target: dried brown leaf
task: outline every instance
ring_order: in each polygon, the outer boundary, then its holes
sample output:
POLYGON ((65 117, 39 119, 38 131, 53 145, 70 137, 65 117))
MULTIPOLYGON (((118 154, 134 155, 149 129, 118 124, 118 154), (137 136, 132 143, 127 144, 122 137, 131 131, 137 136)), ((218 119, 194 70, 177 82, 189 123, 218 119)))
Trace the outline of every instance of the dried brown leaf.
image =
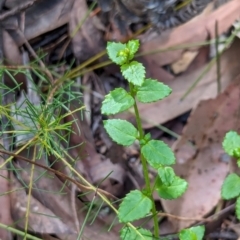
MULTIPOLYGON (((0 171, 0 206, 2 206, 0 212, 0 223, 7 225, 11 225, 13 222, 11 215, 11 209, 10 202, 9 189, 10 191, 9 182, 10 184, 9 174, 8 170, 3 167, 0 171)), ((11 233, 5 229, 1 228, 0 229, 0 239, 9 240, 13 239, 12 238, 11 233)), ((0 164, 1 166, 4 162, 4 160, 1 155, 0 158, 0 164)))
POLYGON ((73 51, 75 56, 79 61, 83 61, 88 59, 97 53, 103 50, 103 42, 102 35, 99 30, 95 27, 93 19, 87 16, 88 12, 88 8, 85 0, 75 0, 73 6, 71 13, 70 12, 69 29, 70 36, 72 39, 72 43, 73 51))
POLYGON ((182 54, 181 59, 180 59, 172 64, 172 66, 171 66, 174 73, 177 74, 184 72, 190 65, 196 56, 197 56, 198 52, 198 51, 194 50, 196 51, 187 51, 182 54))
MULTIPOLYGON (((55 0, 53 1, 39 1, 35 3, 32 7, 28 8, 25 14, 25 25, 24 27, 25 31, 24 33, 27 40, 29 40, 41 35, 42 34, 55 29, 65 24, 69 21, 72 8, 74 0, 55 0)), ((7 30, 11 29, 11 35, 19 47, 24 43, 24 39, 21 38, 14 30, 18 29, 19 26, 18 21, 19 20, 17 16, 14 16, 2 21, 3 28, 7 30)))
POLYGON ((36 199, 32 195, 31 197, 29 209, 28 208, 28 199, 29 197, 24 186, 20 183, 18 179, 11 172, 11 191, 10 195, 12 215, 15 222, 17 226, 23 229, 25 228, 26 214, 28 210, 28 230, 39 233, 51 233, 55 234, 60 233, 70 233, 72 232, 67 225, 64 224, 59 217, 54 214, 51 210, 47 208, 36 199))
MULTIPOLYGON (((63 223, 67 225, 72 232, 76 231, 78 223, 75 221, 83 222, 84 216, 80 214, 81 209, 85 207, 80 201, 75 199, 75 194, 71 198, 71 185, 66 183, 61 182, 58 177, 51 173, 37 166, 33 168, 33 183, 32 195, 40 202, 57 216, 63 223), (75 203, 79 213, 76 213, 80 219, 74 219, 75 203)), ((30 178, 32 169, 32 165, 18 158, 18 168, 23 169, 18 173, 24 183, 29 186, 31 180, 30 178)), ((26 157, 32 159, 34 155, 34 149, 30 148, 29 150, 25 150, 21 152, 20 156, 26 157)), ((47 156, 43 155, 41 159, 37 159, 38 163, 46 166, 47 156)))
POLYGON ((240 2, 237 0, 232 0, 219 8, 210 14, 202 14, 193 19, 185 24, 173 29, 163 32, 161 35, 153 34, 152 39, 148 36, 152 36, 148 33, 146 36, 142 36, 143 40, 141 47, 141 52, 153 52, 154 54, 149 55, 145 56, 149 61, 154 62, 159 66, 170 64, 175 61, 181 56, 182 50, 168 51, 164 51, 160 52, 160 50, 165 50, 172 47, 176 46, 185 45, 187 49, 191 44, 203 42, 208 39, 209 35, 213 38, 215 37, 215 26, 216 20, 218 23, 218 33, 221 34, 228 30, 234 22, 239 17, 240 7, 240 2), (157 53, 157 49, 159 52, 157 53))
MULTIPOLYGON (((177 163, 174 168, 177 174, 183 177, 188 181, 189 185, 187 192, 179 199, 171 201, 161 201, 166 212, 179 216, 192 218, 193 217, 202 218, 214 208, 221 198, 220 193, 221 187, 226 176, 229 170, 228 164, 231 158, 227 158, 222 148, 222 141, 227 131, 232 130, 239 131, 239 108, 240 96, 239 83, 240 75, 232 84, 221 94, 215 99, 201 102, 191 116, 182 137, 175 145, 175 152, 177 159, 177 163), (186 153, 187 149, 192 149, 192 153, 187 156, 186 153)), ((174 226, 176 231, 189 226, 194 221, 181 221, 171 220, 174 226)))
MULTIPOLYGON (((171 95, 161 101, 149 104, 139 104, 139 110, 141 114, 142 119, 144 128, 149 128, 156 125, 161 124, 170 120, 188 111, 194 107, 202 100, 217 97, 217 73, 216 66, 212 67, 195 87, 184 100, 180 101, 183 96, 196 79, 200 76, 203 71, 208 65, 204 65, 203 67, 198 69, 191 73, 177 77, 174 81, 169 83, 169 85, 173 90, 171 95)), ((238 50, 240 46, 240 41, 236 40, 234 44, 222 55, 221 60, 221 69, 220 73, 221 77, 222 90, 224 90, 235 77, 240 73, 239 62, 238 50)), ((121 118, 132 120, 133 114, 129 112, 127 113, 120 114, 121 118)))
MULTIPOLYGON (((22 58, 18 47, 13 39, 9 34, 8 32, 3 30, 3 36, 2 34, 3 42, 3 50, 5 61, 3 62, 7 65, 22 65, 22 58)), ((17 73, 19 74, 15 74, 15 80, 22 88, 27 85, 26 84, 25 75, 21 73, 17 73)), ((5 74, 5 82, 8 86, 13 87, 15 87, 15 82, 10 78, 8 74, 5 74)))

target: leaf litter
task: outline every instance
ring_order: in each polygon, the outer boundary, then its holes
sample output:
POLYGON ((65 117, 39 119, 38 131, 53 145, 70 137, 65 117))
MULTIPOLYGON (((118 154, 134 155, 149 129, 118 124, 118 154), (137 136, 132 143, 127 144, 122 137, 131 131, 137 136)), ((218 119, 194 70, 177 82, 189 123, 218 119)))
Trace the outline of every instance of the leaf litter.
MULTIPOLYGON (((147 69, 149 76, 162 80, 173 89, 172 95, 158 105, 154 103, 147 107, 140 105, 140 109, 146 130, 157 125, 169 121, 194 108, 181 137, 174 145, 177 162, 174 172, 189 181, 189 188, 187 192, 181 199, 172 201, 160 201, 165 212, 179 217, 179 220, 169 217, 168 222, 172 226, 166 231, 164 223, 159 225, 163 232, 175 232, 194 223, 194 220, 182 221, 180 217, 191 218, 202 218, 206 216, 216 207, 220 199, 220 190, 223 180, 229 171, 229 164, 232 171, 236 171, 235 165, 224 153, 221 146, 222 138, 229 129, 238 131, 239 85, 236 77, 239 73, 238 57, 239 41, 235 41, 221 57, 221 79, 224 92, 218 96, 216 82, 217 76, 215 67, 206 73, 203 79, 191 93, 180 103, 179 100, 187 89, 208 64, 207 58, 200 64, 200 68, 189 67, 194 59, 198 62, 197 57, 191 56, 191 61, 185 62, 183 50, 167 51, 141 57, 147 69), (174 73, 183 72, 178 76, 168 70, 165 65, 173 66, 178 62, 186 66, 174 73), (198 104, 201 100, 211 98, 216 99, 204 101, 198 104)), ((27 217, 29 232, 41 234, 44 239, 54 238, 47 234, 52 234, 59 239, 76 239, 86 216, 86 202, 92 202, 96 194, 85 189, 79 189, 71 183, 60 177, 37 166, 24 162, 21 156, 33 160, 33 151, 39 151, 38 146, 33 146, 19 153, 19 158, 15 157, 12 167, 15 172, 1 169, 1 192, 6 193, 0 198, 1 204, 5 206, 5 212, 1 212, 1 223, 12 226, 13 222, 17 228, 24 231, 27 217)), ((22 64, 22 56, 17 47, 27 40, 34 46, 34 38, 38 37, 45 33, 56 29, 69 22, 68 30, 70 37, 67 41, 59 39, 54 44, 57 53, 49 51, 49 59, 53 58, 58 60, 71 49, 72 53, 76 58, 78 64, 104 49, 103 30, 108 31, 108 27, 99 29, 95 21, 100 21, 101 17, 88 17, 82 22, 84 16, 88 16, 89 12, 85 1, 66 1, 62 0, 55 3, 44 1, 38 1, 24 13, 26 19, 18 25, 18 19, 15 15, 11 18, 2 21, 2 26, 7 32, 5 38, 14 39, 11 43, 5 40, 4 45, 5 53, 9 61, 7 65, 17 65, 22 64), (18 32, 24 30, 24 37, 18 32), (18 26, 24 25, 23 29, 18 26)), ((110 144, 105 148, 111 159, 96 151, 96 138, 104 135, 103 130, 98 126, 93 137, 91 126, 88 121, 82 120, 80 112, 72 112, 80 106, 78 101, 70 103, 69 108, 72 114, 65 115, 64 123, 72 122, 72 132, 69 136, 67 150, 69 154, 67 161, 71 163, 71 158, 77 160, 74 168, 91 183, 96 185, 116 196, 123 196, 129 189, 143 186, 141 171, 138 161, 138 147, 129 150, 121 149, 115 151, 114 144, 110 144)), ((181 26, 163 33, 157 36, 149 32, 139 37, 142 41, 141 52, 148 52, 158 49, 164 49, 180 45, 204 41, 214 36, 214 24, 217 19, 219 23, 219 35, 227 30, 239 15, 240 5, 238 1, 231 1, 226 5, 212 12, 205 13, 191 21, 181 26)), ((88 224, 84 227, 83 239, 118 239, 116 232, 122 226, 117 223, 108 234, 105 227, 111 224, 114 218, 109 218, 100 213, 92 225, 88 224)), ((44 154, 37 161, 47 167, 51 167, 81 182, 72 172, 70 168, 61 163, 58 158, 44 154)), ((27 90, 28 80, 20 73, 15 77, 18 83, 23 82, 22 88, 27 90)), ((0 239, 12 239, 8 232, 0 227, 0 239)), ((113 67, 111 75, 120 83, 113 82, 120 85, 122 80, 113 67)), ((113 26, 111 36, 119 36, 119 29, 113 26)), ((63 142, 59 141, 59 146, 66 148, 63 142)), ((124 116, 125 120, 131 118, 131 114, 124 116)), ((196 45, 193 51, 200 53, 196 45)), ((100 137, 100 145, 106 145, 100 137)), ((95 108, 93 114, 100 114, 95 108)), ((100 104, 100 99, 94 106, 100 104)), ((14 84, 8 79, 10 85, 14 84)), ((115 24, 111 19, 110 24, 115 24)), ((53 36, 55 32, 49 32, 53 36)))
MULTIPOLYGON (((229 171, 230 157, 228 159, 222 148, 222 141, 226 133, 230 130, 234 130, 239 131, 238 121, 239 122, 238 114, 239 104, 239 78, 238 76, 232 84, 221 94, 215 100, 207 100, 200 103, 192 113, 181 137, 176 143, 174 147, 177 163, 174 167, 176 173, 186 178, 190 186, 184 196, 177 200, 171 201, 162 201, 163 206, 166 211, 174 215, 188 217, 203 217, 210 213, 220 200, 220 192, 223 181, 229 171), (186 149, 192 149, 190 155, 186 157, 186 149)), ((176 231, 186 227, 193 223, 192 221, 186 222, 171 220, 176 231)))

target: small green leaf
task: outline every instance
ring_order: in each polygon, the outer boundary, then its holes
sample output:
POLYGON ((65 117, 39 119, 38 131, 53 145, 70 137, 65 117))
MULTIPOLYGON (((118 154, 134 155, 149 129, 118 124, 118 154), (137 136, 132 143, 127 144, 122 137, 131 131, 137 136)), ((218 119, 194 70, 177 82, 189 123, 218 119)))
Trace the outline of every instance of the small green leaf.
POLYGON ((163 165, 170 165, 175 163, 175 157, 171 149, 172 148, 169 148, 167 144, 166 145, 163 141, 155 140, 151 140, 145 144, 141 149, 141 152, 144 156, 148 162, 153 168, 157 169, 163 165))
POLYGON ((228 200, 239 196, 240 194, 240 178, 237 174, 233 173, 234 174, 229 174, 224 181, 221 191, 222 198, 226 200, 228 200))
POLYGON ((138 190, 134 190, 127 194, 120 205, 118 217, 120 222, 124 222, 125 223, 129 222, 145 217, 150 211, 152 207, 152 201, 140 191, 138 190))
POLYGON ((175 176, 174 170, 170 167, 160 167, 158 170, 158 175, 164 185, 169 186, 173 183, 174 180, 176 175, 175 176))
POLYGON ((132 96, 125 90, 122 88, 116 88, 116 89, 112 91, 108 94, 105 97, 104 101, 102 102, 102 106, 101 110, 102 114, 110 115, 111 114, 115 114, 126 110, 130 108, 134 104, 134 100, 132 96))
POLYGON ((142 85, 142 86, 137 88, 137 92, 136 96, 139 101, 145 103, 147 103, 157 101, 162 99, 166 97, 170 94, 172 90, 166 85, 156 80, 150 79, 146 79, 142 85))
POLYGON ((140 44, 138 39, 134 39, 136 40, 131 40, 126 44, 128 49, 129 49, 129 56, 128 60, 131 60, 134 56, 137 51, 138 51, 140 44))
POLYGON ((137 228, 137 231, 142 235, 142 239, 141 237, 138 233, 131 228, 127 227, 125 227, 121 229, 120 234, 120 238, 123 240, 142 240, 140 239, 147 240, 152 240, 153 238, 152 233, 149 231, 145 229, 141 228, 137 228))
POLYGON ((235 209, 236 207, 236 215, 237 217, 239 221, 240 219, 240 197, 237 198, 235 209))
POLYGON ((171 185, 166 185, 159 179, 157 179, 156 183, 155 188, 158 193, 159 196, 164 199, 175 199, 179 197, 186 191, 188 184, 185 180, 177 176, 175 176, 173 181, 172 181, 171 185))
POLYGON ((191 231, 188 230, 188 229, 183 229, 180 233, 179 235, 179 239, 182 240, 197 240, 197 237, 195 233, 191 231))
POLYGON ((107 45, 107 52, 110 59, 115 63, 119 65, 121 65, 127 62, 128 58, 128 54, 126 54, 126 44, 119 43, 113 42, 108 42, 107 45))
POLYGON ((134 84, 135 85, 140 86, 143 84, 145 77, 145 67, 140 63, 136 61, 132 61, 132 62, 125 64, 121 66, 121 71, 123 75, 129 82, 134 84))
POLYGON ((146 139, 144 138, 140 140, 139 143, 140 145, 144 145, 149 141, 144 140, 146 139))
POLYGON ((240 147, 233 150, 233 155, 232 156, 236 158, 239 158, 240 156, 240 147))
POLYGON ((204 226, 195 226, 197 227, 193 227, 188 229, 184 229, 180 231, 179 236, 180 240, 202 240, 204 236, 205 228, 204 226))
POLYGON ((237 165, 240 169, 240 159, 237 159, 237 165))
POLYGON ((240 156, 240 136, 236 133, 238 132, 233 131, 229 131, 225 136, 223 143, 223 147, 226 153, 227 153, 231 156, 239 158, 240 156))
POLYGON ((151 134, 149 133, 147 133, 144 137, 145 142, 147 142, 151 140, 151 134))
POLYGON ((133 142, 137 139, 138 133, 137 129, 130 123, 125 120, 117 119, 109 119, 111 120, 107 120, 103 121, 104 125, 104 127, 112 139, 114 141, 121 145, 126 146, 133 144, 133 142))

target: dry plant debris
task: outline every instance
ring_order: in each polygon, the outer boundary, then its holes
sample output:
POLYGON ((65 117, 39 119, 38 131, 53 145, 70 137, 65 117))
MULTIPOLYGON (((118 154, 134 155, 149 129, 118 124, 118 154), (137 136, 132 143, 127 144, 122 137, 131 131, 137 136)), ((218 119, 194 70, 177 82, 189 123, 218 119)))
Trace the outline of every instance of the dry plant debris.
MULTIPOLYGON (((165 223, 159 223, 162 233, 175 233, 182 228, 187 227, 206 216, 219 205, 221 184, 229 170, 236 171, 234 162, 224 154, 221 145, 222 140, 227 130, 235 130, 239 132, 239 76, 239 53, 240 43, 237 38, 220 57, 220 70, 222 93, 218 95, 217 88, 218 73, 215 65, 205 74, 203 78, 184 100, 179 101, 186 91, 209 64, 209 47, 199 44, 215 38, 215 25, 218 21, 218 35, 228 31, 240 14, 240 1, 232 0, 216 9, 210 4, 206 11, 185 24, 158 34, 153 30, 148 30, 137 37, 142 41, 140 59, 146 67, 147 75, 156 77, 169 85, 173 90, 172 96, 161 102, 149 105, 139 104, 144 126, 147 131, 157 125, 167 122, 194 108, 180 139, 173 144, 178 162, 175 171, 189 182, 188 192, 179 200, 171 201, 160 201, 168 219, 165 223), (182 60, 190 52, 195 52, 190 61, 182 60), (175 69, 176 64, 183 61, 185 68, 175 69), (176 70, 169 71, 171 67, 176 70)), ((99 85, 108 90, 122 84, 117 68, 109 66, 94 72, 95 65, 107 60, 103 53, 106 39, 127 39, 134 34, 134 27, 139 30, 145 23, 136 21, 134 26, 127 29, 128 35, 124 36, 109 14, 97 11, 91 15, 89 9, 93 1, 82 0, 22 1, 7 0, 0 3, 2 10, 0 14, 0 57, 3 64, 13 69, 30 64, 24 60, 25 48, 32 61, 35 61, 52 81, 54 87, 62 86, 57 80, 65 70, 71 71, 70 67, 74 58, 76 67, 95 55, 95 61, 73 70, 75 76, 82 74, 84 70, 96 75, 89 97, 89 105, 92 109, 92 115, 88 122, 75 110, 79 108, 79 101, 72 100, 67 107, 72 114, 66 115, 62 120, 65 124, 72 122, 72 133, 68 137, 68 154, 67 161, 71 163, 71 158, 77 160, 73 168, 92 184, 99 186, 99 193, 105 193, 100 188, 110 193, 106 196, 112 200, 112 194, 120 198, 131 189, 143 187, 141 169, 138 159, 138 146, 134 149, 116 149, 114 144, 106 144, 109 140, 104 137, 99 110, 102 92, 98 92, 93 88, 99 85), (46 70, 51 64, 55 64, 55 72, 46 70), (46 55, 39 57, 39 48, 44 49, 46 55), (55 63, 65 60, 65 64, 59 66, 55 63), (99 79, 105 79, 106 85, 102 84, 99 79), (99 154, 96 146, 102 149, 99 154), (112 157, 103 156, 103 152, 112 157)), ((116 222, 109 233, 106 229, 114 222, 114 215, 104 203, 107 213, 101 212, 97 214, 102 202, 95 192, 90 190, 75 174, 55 156, 50 156, 45 152, 41 158, 36 158, 35 152, 40 152, 38 145, 20 151, 21 145, 13 151, 3 125, 1 125, 3 149, 9 150, 10 154, 0 154, 0 207, 0 225, 0 239, 13 240, 14 234, 1 226, 6 225, 21 231, 28 229, 28 233, 39 239, 77 239, 87 213, 87 207, 94 199, 96 206, 91 218, 99 215, 91 226, 88 222, 84 227, 83 239, 118 239, 118 231, 122 226, 116 222), (55 173, 24 161, 24 157, 60 172, 80 182, 78 186, 55 173), (12 151, 19 155, 9 162, 5 166, 5 162, 11 155, 12 151)), ((27 93, 30 79, 22 71, 16 72, 13 81, 6 73, 3 82, 13 89, 16 82, 22 86, 12 94, 3 95, 4 91, 0 89, 4 105, 19 101, 19 92, 23 90, 27 93)), ((239 236, 238 223, 225 220, 226 226, 239 236)), ((59 141, 59 149, 66 149, 66 143, 59 141)), ((131 120, 131 113, 121 116, 131 120)), ((74 86, 74 91, 79 91, 79 86, 74 86)), ((2 123, 6 120, 1 112, 2 123)), ((108 9, 108 5, 100 5, 108 9)), ((52 95, 49 102, 53 101, 52 95)))
MULTIPOLYGON (((239 75, 223 93, 219 95, 216 99, 203 101, 200 103, 192 113, 181 137, 176 143, 174 148, 178 163, 175 168, 176 172, 188 180, 189 186, 188 190, 182 198, 176 201, 163 201, 163 205, 166 211, 172 214, 184 217, 204 217, 215 207, 220 200, 220 190, 224 179, 229 171, 229 166, 231 158, 226 156, 222 148, 222 140, 227 132, 231 130, 239 131, 239 121, 238 117, 239 101, 239 75)), ((178 221, 174 223, 176 228, 180 229, 185 227, 193 221, 185 222, 178 221)))

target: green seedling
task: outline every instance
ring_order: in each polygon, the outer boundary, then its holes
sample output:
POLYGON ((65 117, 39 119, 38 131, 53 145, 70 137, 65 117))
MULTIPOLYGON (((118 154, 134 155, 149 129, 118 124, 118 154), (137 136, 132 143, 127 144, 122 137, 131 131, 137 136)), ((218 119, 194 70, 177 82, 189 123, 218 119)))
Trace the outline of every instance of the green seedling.
MULTIPOLYGON (((224 181, 222 188, 221 193, 222 198, 226 200, 237 198, 235 210, 236 210, 236 215, 239 220, 240 220, 240 176, 234 173, 232 173, 228 175, 224 181)), ((236 158, 238 167, 240 167, 240 137, 238 133, 234 131, 229 131, 225 136, 223 143, 223 148, 227 154, 228 154, 232 157, 236 158)))
MULTIPOLYGON (((112 62, 120 66, 121 72, 124 77, 128 82, 129 86, 129 92, 122 88, 117 88, 106 95, 103 101, 101 110, 102 114, 111 115, 125 111, 132 107, 134 108, 137 127, 125 120, 117 119, 111 119, 103 121, 104 126, 111 139, 122 146, 129 146, 139 140, 140 148, 140 156, 143 169, 143 173, 146 187, 141 190, 134 190, 129 192, 121 202, 118 213, 118 218, 121 223, 128 223, 145 217, 151 215, 154 223, 154 233, 142 228, 138 228, 138 232, 146 239, 159 239, 159 230, 157 212, 153 197, 153 193, 155 190, 162 199, 175 199, 181 196, 186 190, 188 185, 186 181, 175 175, 173 168, 171 167, 175 162, 175 156, 171 149, 162 141, 151 139, 150 134, 145 134, 143 130, 140 115, 137 104, 137 102, 148 103, 154 102, 166 98, 172 91, 168 86, 154 79, 146 78, 145 73, 145 67, 139 62, 133 60, 135 55, 138 50, 140 45, 138 40, 131 40, 125 44, 121 43, 109 42, 107 46, 107 53, 112 62), (154 183, 150 182, 148 170, 149 165, 158 172, 154 183)), ((181 239, 201 239, 200 230, 193 228, 189 230, 187 229, 180 233, 181 239), (192 238, 187 238, 181 237, 187 235, 192 236, 192 238)), ((120 235, 121 239, 129 240, 134 239, 139 239, 137 233, 127 226, 121 228, 120 235)))
POLYGON ((204 236, 205 229, 204 226, 195 226, 197 227, 192 227, 188 229, 184 229, 180 231, 179 235, 179 239, 182 240, 202 240, 204 236))

